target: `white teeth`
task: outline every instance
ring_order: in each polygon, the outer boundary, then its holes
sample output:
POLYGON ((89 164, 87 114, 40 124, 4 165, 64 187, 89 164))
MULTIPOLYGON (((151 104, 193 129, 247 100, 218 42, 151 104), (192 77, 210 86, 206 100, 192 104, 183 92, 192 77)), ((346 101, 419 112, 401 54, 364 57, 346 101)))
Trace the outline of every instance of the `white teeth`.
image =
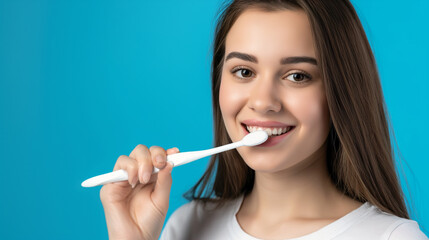
POLYGON ((246 126, 247 130, 250 132, 259 131, 257 130, 262 130, 266 131, 269 136, 278 135, 284 134, 285 133, 289 131, 292 127, 278 128, 265 128, 253 126, 246 126))

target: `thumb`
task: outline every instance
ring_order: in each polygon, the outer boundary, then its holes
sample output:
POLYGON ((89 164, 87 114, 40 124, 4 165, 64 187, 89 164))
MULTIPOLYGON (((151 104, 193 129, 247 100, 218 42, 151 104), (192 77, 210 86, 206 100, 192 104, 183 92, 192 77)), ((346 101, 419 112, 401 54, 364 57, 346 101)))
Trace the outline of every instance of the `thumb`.
POLYGON ((160 209, 162 211, 166 214, 169 204, 169 198, 172 182, 171 172, 173 167, 172 163, 167 162, 167 163, 166 167, 159 171, 158 174, 157 180, 152 194, 152 198, 153 200, 160 209))

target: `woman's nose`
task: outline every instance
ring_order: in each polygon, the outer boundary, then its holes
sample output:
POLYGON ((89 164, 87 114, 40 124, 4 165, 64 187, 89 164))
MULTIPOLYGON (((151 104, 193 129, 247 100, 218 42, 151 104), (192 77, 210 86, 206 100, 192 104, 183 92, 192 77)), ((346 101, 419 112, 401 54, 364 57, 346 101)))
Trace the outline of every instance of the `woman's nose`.
POLYGON ((254 85, 249 96, 248 103, 248 107, 253 110, 259 113, 264 114, 271 112, 279 112, 282 107, 281 101, 278 95, 278 86, 276 86, 275 81, 260 81, 254 85))

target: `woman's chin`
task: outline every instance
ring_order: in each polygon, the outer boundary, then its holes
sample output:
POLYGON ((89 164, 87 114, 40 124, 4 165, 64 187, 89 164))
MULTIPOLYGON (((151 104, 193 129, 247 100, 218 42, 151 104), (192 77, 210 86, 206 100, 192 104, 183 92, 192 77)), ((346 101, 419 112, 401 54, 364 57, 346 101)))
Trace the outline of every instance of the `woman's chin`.
POLYGON ((272 173, 280 171, 284 166, 285 165, 284 161, 283 163, 275 160, 271 160, 264 158, 253 158, 245 160, 246 164, 252 169, 257 172, 266 172, 266 173, 270 172, 272 173))

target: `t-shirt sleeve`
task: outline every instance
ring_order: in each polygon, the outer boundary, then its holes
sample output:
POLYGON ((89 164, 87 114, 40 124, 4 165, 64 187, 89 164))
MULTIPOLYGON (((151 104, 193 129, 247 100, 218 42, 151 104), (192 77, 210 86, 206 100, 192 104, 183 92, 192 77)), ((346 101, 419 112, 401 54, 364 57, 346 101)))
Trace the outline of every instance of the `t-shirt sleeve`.
POLYGON ((422 240, 428 240, 427 236, 421 231, 417 222, 413 221, 408 221, 400 224, 393 230, 389 238, 387 239, 392 240, 401 240, 405 239, 422 240))

